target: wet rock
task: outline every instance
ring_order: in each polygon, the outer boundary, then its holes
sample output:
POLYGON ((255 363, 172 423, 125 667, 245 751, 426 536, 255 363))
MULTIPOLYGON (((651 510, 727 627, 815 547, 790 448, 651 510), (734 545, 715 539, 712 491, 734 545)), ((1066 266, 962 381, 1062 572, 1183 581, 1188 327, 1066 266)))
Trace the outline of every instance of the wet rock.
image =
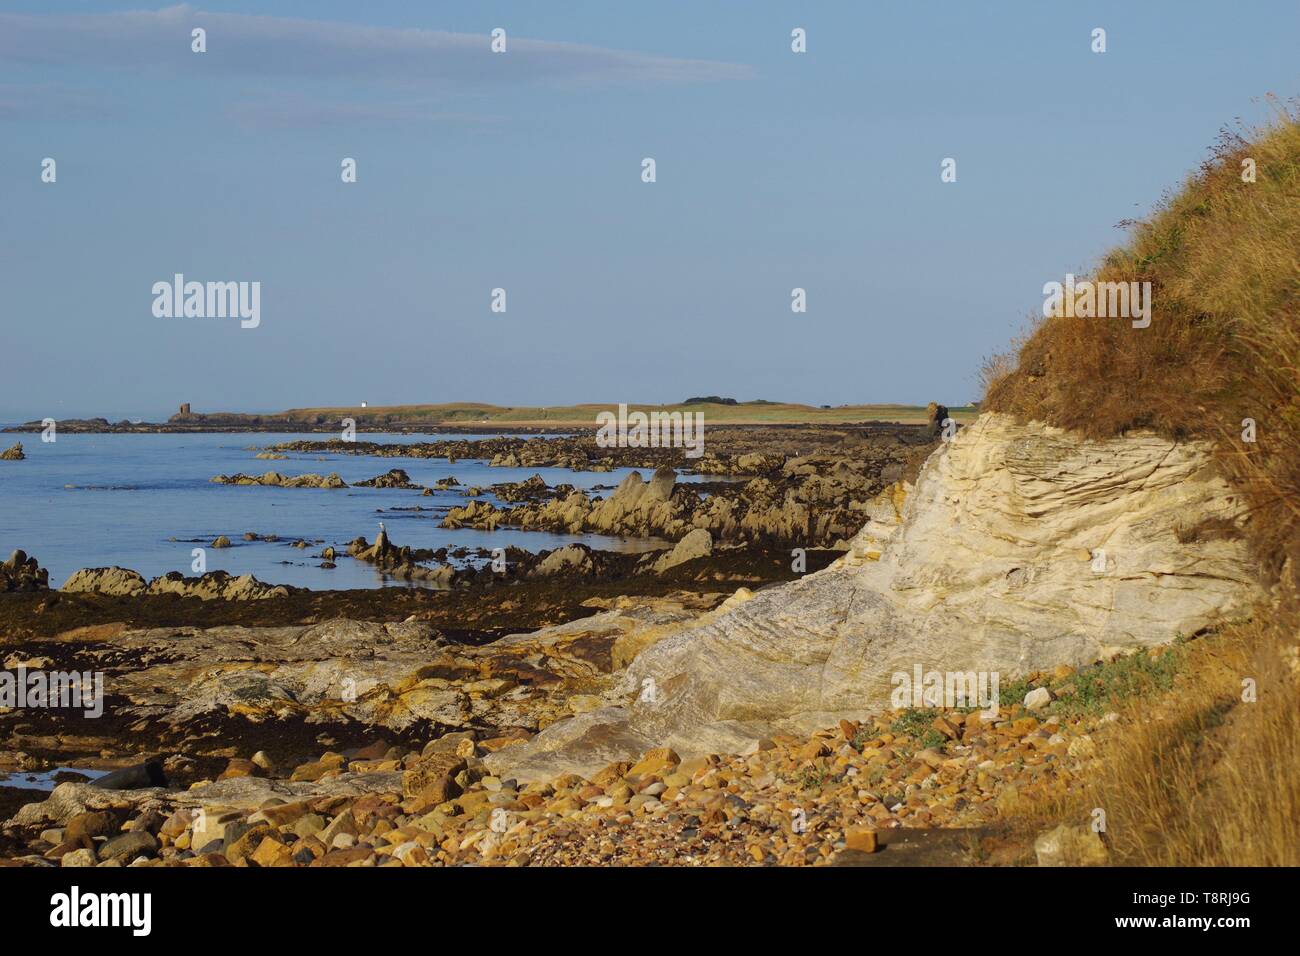
POLYGON ((113 771, 91 782, 90 786, 106 790, 130 790, 157 787, 166 787, 168 783, 161 760, 150 760, 137 765, 113 771))

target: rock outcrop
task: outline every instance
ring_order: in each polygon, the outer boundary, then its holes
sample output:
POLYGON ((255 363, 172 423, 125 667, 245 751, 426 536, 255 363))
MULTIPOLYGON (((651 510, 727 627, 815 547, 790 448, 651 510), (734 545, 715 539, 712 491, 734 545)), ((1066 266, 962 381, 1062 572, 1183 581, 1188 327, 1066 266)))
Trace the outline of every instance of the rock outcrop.
POLYGON ((618 680, 623 703, 593 710, 547 728, 532 741, 488 758, 495 771, 527 779, 570 770, 580 772, 666 744, 682 754, 740 751, 773 731, 799 732, 889 706, 892 674, 923 671, 997 673, 1004 682, 1035 669, 1084 664, 1114 653, 1170 642, 1246 611, 1260 595, 1245 542, 1236 532, 1247 519, 1242 503, 1213 466, 1207 445, 1175 443, 1148 433, 1094 442, 1039 424, 1019 424, 1004 416, 985 415, 931 455, 900 512, 901 485, 888 489, 871 504, 869 520, 846 556, 827 569, 787 585, 771 587, 645 647, 618 680))
POLYGON ((713 554, 713 543, 711 534, 706 529, 695 529, 682 538, 671 550, 654 560, 652 567, 653 573, 661 573, 688 561, 713 554))
POLYGON ((390 542, 385 531, 381 528, 372 545, 363 536, 353 540, 348 547, 348 553, 356 559, 373 564, 387 575, 400 579, 426 582, 437 587, 450 587, 455 579, 455 568, 445 564, 432 568, 424 567, 419 562, 432 559, 433 552, 426 549, 413 549, 408 546, 397 546, 390 542))
POLYGON ((288 595, 292 589, 283 585, 268 585, 250 574, 234 576, 220 570, 208 572, 199 577, 185 577, 178 571, 159 576, 148 582, 136 571, 118 567, 81 569, 73 573, 60 590, 71 593, 95 593, 113 596, 133 597, 143 595, 173 594, 186 597, 197 597, 203 600, 262 600, 288 595))
POLYGON ((17 443, 0 453, 0 460, 7 461, 14 461, 25 460, 25 456, 22 443, 17 443))
POLYGON ((292 589, 284 585, 270 585, 259 580, 250 574, 235 576, 219 570, 206 573, 199 577, 185 577, 179 572, 172 572, 153 579, 146 590, 147 594, 173 594, 205 600, 230 600, 237 601, 264 600, 288 595, 292 589))
POLYGON ((504 510, 484 500, 449 509, 442 527, 492 530, 500 526, 574 534, 588 532, 678 540, 698 530, 709 534, 711 541, 751 542, 784 547, 842 547, 864 522, 866 502, 884 485, 897 479, 903 470, 902 463, 871 459, 847 459, 827 454, 789 458, 774 475, 736 483, 703 496, 691 483, 678 483, 673 468, 659 467, 647 483, 638 471, 627 476, 608 498, 589 498, 581 491, 562 484, 543 500, 534 481, 492 488, 500 501, 525 503, 504 510))
POLYGON ((214 476, 210 481, 217 484, 242 485, 257 485, 290 488, 319 488, 336 489, 349 487, 335 472, 324 476, 312 473, 294 476, 288 476, 272 471, 258 476, 239 474, 214 476))
POLYGON ((107 568, 84 568, 74 572, 62 586, 61 591, 75 593, 79 592, 96 593, 113 596, 134 596, 144 593, 148 585, 144 578, 136 571, 115 566, 107 568))
POLYGON ((311 625, 126 628, 117 625, 109 642, 85 646, 85 653, 113 689, 112 713, 119 719, 154 718, 183 738, 195 720, 236 718, 259 724, 274 719, 304 719, 313 724, 348 723, 400 731, 411 728, 522 728, 532 730, 579 710, 570 702, 578 688, 587 688, 625 665, 640 647, 693 620, 718 601, 716 596, 682 596, 678 599, 619 600, 613 608, 535 633, 509 636, 480 647, 454 643, 425 620, 385 623, 339 618, 311 625))
POLYGON ((424 490, 424 486, 411 482, 409 475, 404 469, 394 468, 385 473, 372 478, 356 482, 355 487, 367 487, 412 490, 424 490))
POLYGON ((7 561, 0 563, 0 593, 10 592, 48 591, 48 572, 40 566, 36 558, 30 557, 22 550, 15 550, 7 561))

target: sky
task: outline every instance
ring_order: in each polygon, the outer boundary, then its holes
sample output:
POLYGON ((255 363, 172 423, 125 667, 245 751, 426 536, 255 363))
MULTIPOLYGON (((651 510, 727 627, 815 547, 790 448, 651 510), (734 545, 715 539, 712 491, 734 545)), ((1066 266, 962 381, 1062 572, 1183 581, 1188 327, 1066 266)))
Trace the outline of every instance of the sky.
POLYGON ((186 401, 197 411, 270 411, 303 406, 479 401, 508 405, 677 401, 700 394, 833 405, 876 402, 961 404, 978 397, 982 359, 1005 349, 1042 305, 1044 283, 1085 271, 1125 235, 1118 222, 1143 215, 1202 162, 1223 126, 1268 119, 1267 95, 1300 95, 1300 5, 1292 0, 1118 3, 657 0, 652 4, 590 2, 209 2, 187 5, 3 0, 0 24, 0 421, 96 416, 161 420, 186 401), (153 287, 179 273, 189 281, 260 282, 260 320, 155 316, 153 287), (192 52, 192 29, 206 30, 206 53, 192 52), (793 29, 806 30, 806 53, 791 51, 793 29), (792 289, 805 289, 807 311, 792 312, 792 289), (956 181, 941 181, 943 159, 956 159, 956 181), (356 160, 356 182, 342 182, 343 159, 356 160), (1096 27, 1106 30, 1106 52, 1092 52, 1096 27), (493 289, 505 289, 505 312, 492 311, 493 289), (505 53, 490 50, 496 28, 505 30, 505 53), (55 182, 42 182, 44 159, 55 159, 55 182), (655 182, 643 182, 643 159, 655 160, 655 182))

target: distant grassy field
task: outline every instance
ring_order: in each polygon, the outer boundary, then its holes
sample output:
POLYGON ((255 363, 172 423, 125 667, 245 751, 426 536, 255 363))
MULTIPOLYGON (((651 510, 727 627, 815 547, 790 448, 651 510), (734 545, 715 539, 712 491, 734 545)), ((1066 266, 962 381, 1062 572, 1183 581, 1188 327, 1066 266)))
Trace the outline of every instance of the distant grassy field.
MULTIPOLYGON (((599 412, 617 411, 618 403, 541 407, 505 407, 481 403, 446 403, 442 404, 369 407, 329 407, 290 409, 281 414, 285 417, 300 421, 333 420, 349 417, 362 421, 395 424, 470 424, 479 422, 496 425, 595 425, 599 412)), ((852 405, 827 408, 791 403, 750 402, 737 404, 700 403, 663 405, 632 404, 627 408, 644 412, 702 412, 706 425, 715 424, 838 424, 870 422, 926 423, 926 407, 894 404, 852 405)), ((950 408, 950 416, 957 422, 971 421, 979 412, 971 406, 950 408)))

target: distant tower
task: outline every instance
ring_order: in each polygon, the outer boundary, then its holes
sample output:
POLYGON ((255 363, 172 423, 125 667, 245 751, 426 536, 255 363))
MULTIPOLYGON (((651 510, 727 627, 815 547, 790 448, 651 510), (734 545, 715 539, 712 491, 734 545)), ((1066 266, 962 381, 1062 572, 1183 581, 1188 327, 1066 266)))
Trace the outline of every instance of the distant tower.
POLYGON ((361 407, 363 408, 367 408, 368 407, 368 403, 366 401, 362 401, 361 403, 361 407))
POLYGON ((183 416, 189 416, 191 413, 191 406, 189 402, 183 403, 179 406, 179 414, 183 416))

